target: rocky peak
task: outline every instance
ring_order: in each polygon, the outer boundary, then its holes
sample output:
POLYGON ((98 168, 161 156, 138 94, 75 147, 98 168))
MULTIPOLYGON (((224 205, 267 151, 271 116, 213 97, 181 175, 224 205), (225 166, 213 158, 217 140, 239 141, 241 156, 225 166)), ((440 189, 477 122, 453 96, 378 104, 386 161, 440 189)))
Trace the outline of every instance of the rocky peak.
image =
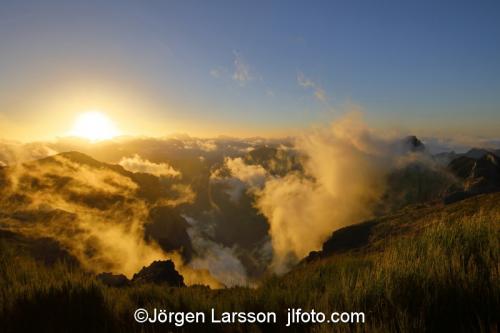
POLYGON ((138 273, 134 274, 132 281, 134 283, 147 283, 166 284, 170 286, 179 287, 185 286, 183 277, 178 272, 175 268, 174 263, 170 260, 163 261, 155 261, 147 267, 143 267, 138 273))

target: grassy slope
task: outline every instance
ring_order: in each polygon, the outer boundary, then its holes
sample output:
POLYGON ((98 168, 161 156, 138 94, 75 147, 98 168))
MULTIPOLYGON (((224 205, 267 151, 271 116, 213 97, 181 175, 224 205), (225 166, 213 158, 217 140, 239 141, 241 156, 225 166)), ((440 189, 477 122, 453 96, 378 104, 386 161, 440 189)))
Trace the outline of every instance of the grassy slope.
MULTIPOLYGON (((139 306, 148 308, 159 307, 175 311, 208 311, 212 307, 226 311, 275 311, 281 314, 281 321, 285 320, 284 313, 288 307, 301 307, 306 310, 314 309, 318 311, 365 311, 367 324, 351 326, 326 324, 294 327, 296 331, 330 332, 334 331, 405 332, 476 332, 497 332, 500 317, 500 193, 475 197, 452 205, 410 207, 396 214, 372 221, 369 239, 355 250, 344 250, 325 258, 301 265, 285 276, 268 278, 259 289, 236 288, 224 290, 209 290, 203 287, 175 288, 147 285, 118 289, 103 286, 87 274, 67 264, 58 264, 50 268, 36 263, 5 243, 0 250, 0 321, 5 331, 90 332, 98 331, 119 332, 169 330, 164 326, 139 326, 132 322, 132 311, 139 306)), ((243 326, 189 326, 185 331, 213 331, 234 332, 285 331, 284 327, 243 326)))

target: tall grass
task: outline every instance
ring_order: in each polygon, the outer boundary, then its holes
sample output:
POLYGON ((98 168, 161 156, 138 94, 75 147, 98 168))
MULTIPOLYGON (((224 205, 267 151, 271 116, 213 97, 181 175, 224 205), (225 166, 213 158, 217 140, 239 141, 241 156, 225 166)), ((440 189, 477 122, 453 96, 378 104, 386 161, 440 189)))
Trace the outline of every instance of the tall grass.
POLYGON ((430 226, 420 233, 387 240, 383 249, 376 253, 343 255, 300 266, 283 277, 269 277, 258 289, 238 288, 213 290, 203 287, 175 288, 153 285, 141 285, 118 289, 104 286, 88 274, 63 262, 48 268, 15 253, 5 245, 0 248, 0 321, 1 332, 137 332, 169 331, 177 329, 163 325, 140 325, 133 322, 132 315, 135 308, 166 308, 172 311, 208 311, 213 307, 220 311, 276 311, 282 325, 211 325, 185 326, 183 331, 258 332, 265 331, 364 332, 498 332, 500 319, 500 220, 496 217, 476 215, 468 218, 449 220, 444 217, 431 222, 430 226), (347 311, 366 312, 366 323, 346 325, 321 324, 284 327, 286 309, 292 307, 326 312, 347 311))

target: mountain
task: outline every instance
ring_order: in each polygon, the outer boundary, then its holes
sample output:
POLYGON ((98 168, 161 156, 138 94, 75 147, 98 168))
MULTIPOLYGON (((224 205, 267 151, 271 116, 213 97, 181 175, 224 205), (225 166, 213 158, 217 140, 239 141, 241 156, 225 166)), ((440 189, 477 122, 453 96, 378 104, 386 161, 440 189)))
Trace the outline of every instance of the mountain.
POLYGON ((419 140, 416 136, 412 135, 406 137, 403 141, 403 146, 408 150, 412 152, 423 152, 427 149, 426 148, 423 142, 419 140))
MULTIPOLYGON (((498 178, 498 157, 488 153, 478 159, 459 155, 448 166, 435 163, 417 138, 409 138, 405 150, 410 161, 389 174, 384 204, 371 219, 332 232, 318 251, 312 252, 286 274, 278 276, 265 271, 272 261, 267 221, 254 207, 251 195, 245 192, 238 202, 231 201, 222 185, 210 183, 210 174, 224 162, 199 160, 200 175, 189 179, 197 196, 207 196, 209 200, 174 207, 169 203, 179 198, 177 187, 184 181, 158 178, 152 175, 130 172, 118 165, 100 162, 83 153, 71 152, 19 165, 0 168, 0 319, 6 332, 38 331, 42 332, 75 331, 137 332, 146 331, 233 332, 290 332, 284 325, 289 307, 320 311, 363 311, 367 319, 364 326, 315 324, 297 325, 291 331, 444 332, 498 331, 500 309, 499 271, 500 192, 495 192, 498 178), (140 307, 163 307, 175 312, 216 311, 272 311, 278 313, 280 324, 246 324, 176 326, 168 323, 145 327, 134 322, 131 314, 140 307), (216 290, 198 285, 186 287, 193 276, 201 272, 160 257, 171 249, 180 252, 191 267, 212 268, 237 280, 243 273, 254 285, 216 290), (461 191, 468 194, 460 200, 442 202, 443 195, 461 191)), ((272 177, 278 177, 290 160, 284 148, 257 147, 255 152, 245 150, 238 155, 249 164, 264 164, 276 171, 272 177)))
POLYGON ((500 158, 492 153, 488 152, 477 158, 462 156, 457 158, 450 162, 447 169, 456 177, 460 180, 461 184, 459 188, 453 188, 449 190, 450 193, 444 198, 445 202, 450 203, 468 197, 480 194, 500 191, 500 158))
POLYGON ((108 332, 144 332, 144 326, 136 323, 131 315, 138 308, 165 307, 174 312, 203 311, 210 317, 210 308, 215 308, 217 312, 274 311, 279 318, 277 324, 259 323, 231 323, 223 325, 207 322, 202 325, 188 324, 179 328, 172 322, 149 325, 147 331, 154 332, 291 332, 348 332, 352 331, 377 332, 496 332, 500 321, 500 286, 498 273, 500 222, 500 192, 475 196, 449 205, 435 204, 409 206, 398 212, 335 231, 319 252, 314 253, 284 276, 269 276, 254 288, 243 287, 214 290, 200 286, 182 287, 182 279, 171 262, 159 261, 145 267, 130 281, 123 276, 103 274, 97 277, 60 265, 50 269, 0 245, 0 300, 4 306, 0 307, 0 321, 5 332, 64 332, 70 327, 77 331, 108 332), (316 312, 330 313, 334 311, 361 312, 366 316, 363 324, 304 324, 286 328, 287 308, 291 305, 309 312, 313 303, 316 312), (20 320, 27 315, 33 320, 20 320), (52 316, 58 320, 48 321, 52 316))
POLYGON ((382 251, 387 241, 402 237, 414 237, 429 228, 444 216, 450 221, 467 219, 484 211, 489 216, 493 217, 491 222, 495 223, 495 227, 500 231, 500 226, 495 219, 500 215, 500 192, 475 196, 452 204, 427 204, 411 205, 395 213, 342 228, 333 232, 331 236, 324 242, 320 251, 313 251, 303 261, 308 262, 334 255, 349 253, 376 253, 382 251))
MULTIPOLYGON (((49 246, 59 248, 52 251, 52 256, 65 253, 92 261, 99 261, 99 265, 113 267, 112 259, 104 260, 97 253, 108 250, 106 243, 113 235, 104 236, 112 231, 122 233, 128 237, 133 237, 133 231, 126 232, 127 228, 138 230, 140 223, 145 225, 142 237, 147 242, 156 241, 164 251, 179 251, 187 262, 192 256, 192 246, 187 230, 189 225, 176 209, 168 205, 169 201, 177 199, 180 195, 170 183, 150 174, 129 172, 119 165, 100 162, 87 155, 77 152, 67 152, 18 165, 0 168, 0 226, 1 236, 22 242, 31 239, 33 243, 41 242, 41 236, 52 240, 49 246)), ((55 257, 46 260, 55 261, 55 257)))
POLYGON ((464 156, 475 159, 479 159, 489 153, 495 153, 492 151, 487 149, 479 148, 472 148, 462 155, 464 156))
POLYGON ((444 152, 438 153, 433 155, 433 159, 440 165, 442 165, 446 166, 453 160, 461 155, 456 153, 455 151, 450 151, 452 152, 444 152))

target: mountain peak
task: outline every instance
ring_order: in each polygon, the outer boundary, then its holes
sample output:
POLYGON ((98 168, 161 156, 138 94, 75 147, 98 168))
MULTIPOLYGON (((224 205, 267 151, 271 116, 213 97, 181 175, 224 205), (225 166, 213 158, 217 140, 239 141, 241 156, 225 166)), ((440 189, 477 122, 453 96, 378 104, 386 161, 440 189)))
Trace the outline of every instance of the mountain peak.
POLYGON ((425 150, 426 148, 422 141, 418 139, 415 135, 408 135, 404 140, 404 147, 409 149, 410 151, 415 152, 421 152, 425 150))

